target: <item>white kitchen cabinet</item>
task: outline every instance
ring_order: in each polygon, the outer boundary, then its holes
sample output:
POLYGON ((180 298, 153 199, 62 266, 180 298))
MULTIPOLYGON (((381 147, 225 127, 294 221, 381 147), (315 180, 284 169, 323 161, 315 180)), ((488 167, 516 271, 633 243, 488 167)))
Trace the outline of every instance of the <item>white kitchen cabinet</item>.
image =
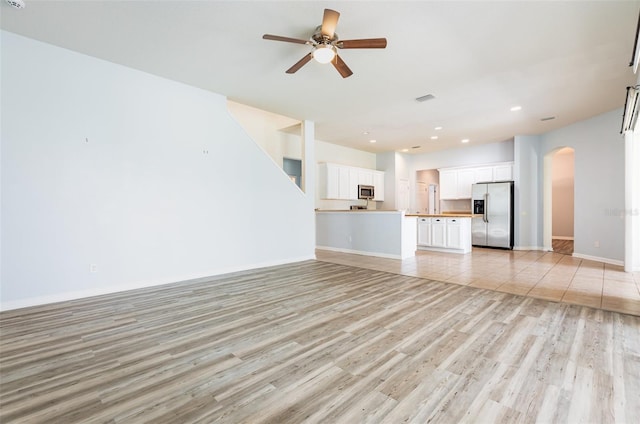
POLYGON ((358 169, 358 184, 363 185, 374 185, 373 176, 373 172, 372 170, 362 169, 358 169))
POLYGON ((465 199, 470 199, 471 195, 472 185, 480 182, 509 181, 513 179, 513 165, 511 162, 474 167, 448 168, 439 169, 440 183, 440 200, 465 199))
POLYGON ((349 199, 350 193, 350 176, 349 169, 344 167, 338 167, 338 199, 349 199))
POLYGON ((418 249, 457 253, 470 253, 472 248, 471 241, 471 217, 458 217, 452 218, 441 216, 443 217, 418 217, 417 234, 417 245, 418 249))
POLYGON ((446 218, 446 239, 448 248, 461 249, 463 248, 463 240, 462 227, 461 220, 456 218, 446 218))
POLYGON ((319 184, 319 194, 321 199, 358 200, 358 185, 362 184, 367 185, 373 185, 375 188, 375 201, 384 201, 384 172, 380 171, 329 163, 321 163, 318 168, 319 184))
POLYGON ((494 167, 494 181, 509 181, 513 180, 513 164, 505 164, 503 165, 499 165, 494 167))
POLYGON ((320 185, 320 194, 322 198, 329 199, 337 199, 348 200, 350 197, 350 178, 348 168, 332 164, 321 164, 319 171, 321 184, 320 185))
POLYGON ((445 218, 431 218, 431 246, 444 248, 447 247, 446 232, 446 223, 445 218))
POLYGON ((457 170, 443 170, 439 172, 440 194, 440 199, 457 199, 457 174, 458 176, 457 170))
POLYGON ((374 192, 375 195, 374 200, 377 201, 384 201, 384 193, 385 189, 384 184, 384 178, 385 180, 384 172, 380 171, 373 171, 373 183, 375 191, 374 192))
POLYGON ((330 199, 338 199, 339 187, 339 177, 338 168, 330 164, 320 164, 318 168, 319 179, 320 183, 319 188, 319 194, 321 198, 330 199))
POLYGON ((431 237, 432 239, 431 230, 431 218, 418 218, 417 238, 417 242, 418 246, 431 246, 431 237))
POLYGON ((493 177, 494 171, 494 167, 489 166, 485 167, 474 168, 474 183, 494 181, 493 177))
POLYGON ((471 194, 472 184, 476 183, 475 176, 475 171, 472 169, 465 169, 457 171, 457 198, 462 199, 467 198, 471 199, 471 194))
POLYGON ((349 199, 358 199, 358 188, 359 176, 359 172, 357 168, 350 167, 348 168, 349 172, 349 199))

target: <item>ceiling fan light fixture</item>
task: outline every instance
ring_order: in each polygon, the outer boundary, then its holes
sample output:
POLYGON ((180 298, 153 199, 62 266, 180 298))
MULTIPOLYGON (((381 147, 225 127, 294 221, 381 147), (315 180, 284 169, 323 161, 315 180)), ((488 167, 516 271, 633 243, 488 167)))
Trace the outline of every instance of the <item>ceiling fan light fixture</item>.
POLYGON ((314 59, 318 62, 324 64, 328 63, 332 61, 336 55, 335 48, 331 45, 319 45, 314 49, 313 54, 314 59))

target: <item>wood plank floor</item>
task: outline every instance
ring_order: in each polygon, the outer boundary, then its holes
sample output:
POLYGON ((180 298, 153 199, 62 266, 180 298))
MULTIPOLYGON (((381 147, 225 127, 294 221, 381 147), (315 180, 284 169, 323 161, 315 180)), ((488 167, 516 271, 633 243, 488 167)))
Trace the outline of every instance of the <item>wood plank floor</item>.
POLYGON ((5 423, 146 423, 359 423, 555 422, 636 423, 640 415, 640 317, 454 284, 318 261, 300 263, 1 313, 0 388, 0 422, 5 423))
POLYGON ((552 247, 553 251, 557 253, 571 255, 574 250, 574 241, 572 240, 552 239, 552 247))

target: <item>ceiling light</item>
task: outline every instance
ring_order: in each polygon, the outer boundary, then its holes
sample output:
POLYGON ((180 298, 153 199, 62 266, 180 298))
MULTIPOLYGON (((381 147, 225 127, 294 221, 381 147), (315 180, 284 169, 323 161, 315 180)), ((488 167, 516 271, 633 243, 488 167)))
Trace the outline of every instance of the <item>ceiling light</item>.
POLYGON ((519 111, 523 108, 520 106, 514 106, 510 108, 510 111, 514 112, 517 111, 519 111))
POLYGON ((363 134, 363 135, 367 135, 370 133, 368 131, 364 131, 363 134))
POLYGON ((377 140, 374 139, 370 140, 370 143, 376 143, 376 141, 377 140))
POLYGON ((463 143, 467 143, 471 140, 467 139, 462 139, 461 142, 463 143))
POLYGON ((442 130, 443 127, 442 126, 438 126, 434 128, 436 131, 442 130))
POLYGON ((402 149, 401 152, 407 152, 410 150, 406 148, 404 149, 402 149))
POLYGON ((431 140, 435 140, 438 139, 438 136, 431 136, 430 138, 431 140))
POLYGON ((313 56, 316 61, 320 63, 325 64, 330 62, 335 58, 336 53, 332 45, 318 45, 313 52, 313 56))

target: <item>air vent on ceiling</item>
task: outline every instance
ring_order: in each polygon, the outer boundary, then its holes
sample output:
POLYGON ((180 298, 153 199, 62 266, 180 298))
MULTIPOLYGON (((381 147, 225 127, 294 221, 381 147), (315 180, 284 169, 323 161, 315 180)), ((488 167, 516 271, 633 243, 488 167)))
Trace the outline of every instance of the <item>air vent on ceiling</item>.
POLYGON ((422 146, 412 146, 412 149, 418 149, 422 146))
POLYGON ((419 97, 418 96, 415 100, 419 102, 422 102, 436 98, 431 94, 429 94, 419 97))
POLYGON ((547 117, 539 119, 542 121, 547 121, 555 119, 555 116, 550 116, 552 117, 547 117))

